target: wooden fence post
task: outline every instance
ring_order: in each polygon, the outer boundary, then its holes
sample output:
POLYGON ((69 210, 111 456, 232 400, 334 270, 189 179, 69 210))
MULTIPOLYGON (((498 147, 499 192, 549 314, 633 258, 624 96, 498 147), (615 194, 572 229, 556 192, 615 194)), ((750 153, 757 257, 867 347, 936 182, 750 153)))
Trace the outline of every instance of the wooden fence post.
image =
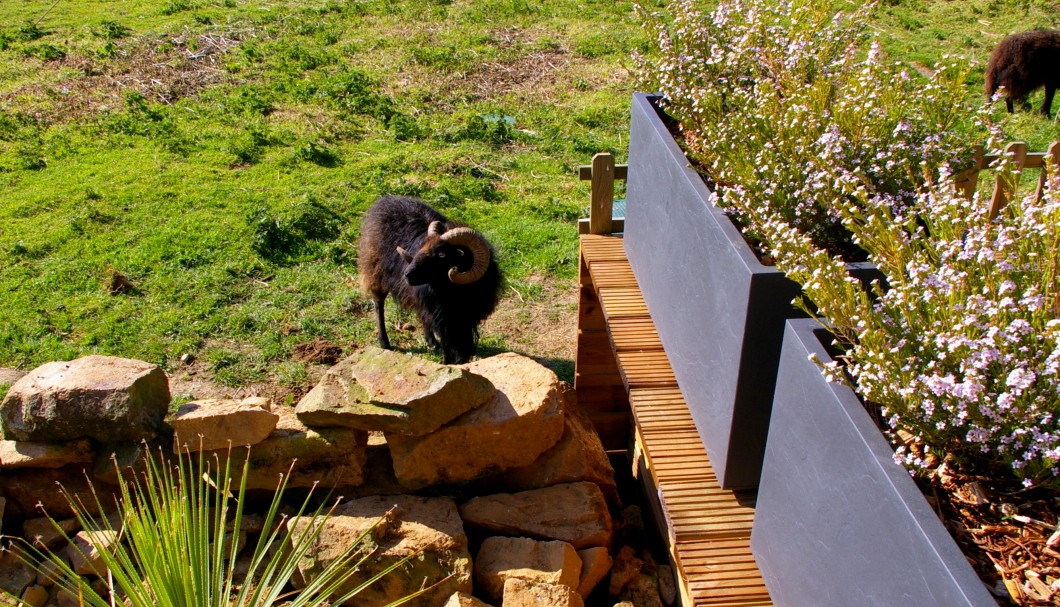
POLYGON ((959 193, 969 200, 972 200, 974 194, 978 183, 979 172, 987 167, 983 146, 976 146, 973 158, 973 163, 972 167, 962 172, 956 176, 955 183, 957 189, 959 193))
MULTIPOLYGON (((987 220, 994 221, 1016 190, 1016 176, 1011 174, 1005 178, 999 174, 996 180, 987 220)), ((1026 163, 1027 151, 1027 145, 1022 142, 1012 142, 1005 147, 1001 162, 1010 162, 1015 163, 1017 171, 1022 171, 1026 163)))
POLYGON ((591 199, 589 229, 590 234, 610 234, 612 230, 612 213, 614 192, 615 164, 613 155, 605 152, 596 154, 592 159, 591 188, 591 199))
POLYGON ((1054 178, 1053 188, 1060 188, 1060 141, 1055 141, 1048 148, 1042 161, 1042 167, 1036 192, 1036 197, 1039 201, 1044 194, 1046 182, 1046 166, 1048 157, 1052 157, 1052 168, 1054 172, 1053 176, 1054 178))

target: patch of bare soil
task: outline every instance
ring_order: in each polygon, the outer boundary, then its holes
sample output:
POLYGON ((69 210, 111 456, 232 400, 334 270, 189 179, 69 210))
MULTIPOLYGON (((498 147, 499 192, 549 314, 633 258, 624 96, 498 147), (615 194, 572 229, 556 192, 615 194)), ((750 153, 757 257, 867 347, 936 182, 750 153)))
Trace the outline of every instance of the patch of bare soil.
POLYGON ((73 76, 56 82, 54 78, 40 77, 33 83, 0 95, 0 106, 18 107, 43 122, 75 119, 87 115, 96 115, 122 108, 127 93, 137 92, 150 102, 170 104, 182 98, 193 96, 207 87, 222 81, 226 73, 220 64, 224 55, 251 32, 233 32, 194 34, 186 32, 178 35, 144 37, 122 41, 115 50, 113 57, 101 58, 72 55, 42 65, 41 71, 72 72, 73 76), (39 100, 28 107, 25 100, 39 100))
POLYGON ((530 298, 525 297, 514 287, 510 287, 494 313, 482 326, 482 334, 487 335, 494 334, 503 336, 511 349, 535 358, 573 361, 576 352, 577 332, 577 285, 557 284, 540 277, 531 277, 528 282, 541 286, 541 294, 530 298))
POLYGON ((518 28, 495 29, 490 36, 491 44, 502 50, 502 58, 483 61, 470 69, 444 73, 433 70, 413 71, 405 79, 395 82, 396 88, 387 92, 393 95, 400 95, 402 87, 414 84, 442 92, 438 97, 438 103, 445 104, 447 99, 461 93, 475 100, 495 100, 508 95, 525 96, 529 95, 540 96, 568 79, 557 75, 571 69, 572 59, 568 50, 557 44, 543 44, 539 42, 544 32, 518 28))
POLYGON ((486 62, 465 76, 465 80, 475 97, 483 99, 490 99, 502 94, 533 92, 552 85, 556 80, 555 73, 567 68, 570 61, 565 50, 559 49, 534 50, 510 60, 486 62))
POLYGON ((292 355, 292 359, 296 361, 315 364, 322 364, 333 365, 339 361, 343 354, 342 348, 335 344, 323 338, 319 338, 310 342, 299 344, 293 349, 292 355))

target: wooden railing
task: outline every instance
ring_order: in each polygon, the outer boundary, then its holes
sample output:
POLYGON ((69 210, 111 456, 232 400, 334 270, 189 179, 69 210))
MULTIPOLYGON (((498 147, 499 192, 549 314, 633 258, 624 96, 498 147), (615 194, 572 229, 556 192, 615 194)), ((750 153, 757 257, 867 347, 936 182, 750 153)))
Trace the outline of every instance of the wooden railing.
MULTIPOLYGON (((590 181, 590 217, 581 219, 578 224, 579 234, 610 234, 624 231, 624 217, 613 217, 614 191, 614 180, 626 180, 628 169, 627 165, 616 165, 612 153, 597 153, 593 158, 592 165, 578 166, 579 180, 590 181)), ((1025 169, 1040 169, 1036 192, 1036 196, 1040 199, 1044 191, 1046 179, 1045 159, 1052 156, 1054 166, 1060 167, 1060 141, 1052 142, 1046 152, 1029 152, 1026 144, 1022 142, 1011 142, 1000 155, 977 154, 972 168, 961 173, 957 178, 957 189, 970 200, 979 184, 980 172, 994 167, 1001 158, 1009 157, 1019 172, 1025 169)), ((993 220, 1014 196, 1018 183, 1012 173, 999 173, 996 177, 991 197, 989 218, 993 220)))
MULTIPOLYGON (((971 200, 978 185, 980 172, 989 168, 995 167, 997 162, 1003 158, 1009 158, 1019 172, 1025 169, 1041 169, 1035 195, 1040 199, 1044 191, 1046 180, 1045 162, 1048 157, 1052 157, 1054 167, 1060 167, 1060 141, 1056 141, 1049 146, 1046 152, 1038 153, 1029 152, 1026 144, 1022 142, 1014 142, 1007 145, 1001 155, 989 155, 977 154, 974 166, 958 176, 957 183, 958 191, 971 200)), ((1010 173, 999 172, 996 178, 990 202, 989 219, 994 220, 1014 195, 1018 185, 1016 176, 1010 173)))

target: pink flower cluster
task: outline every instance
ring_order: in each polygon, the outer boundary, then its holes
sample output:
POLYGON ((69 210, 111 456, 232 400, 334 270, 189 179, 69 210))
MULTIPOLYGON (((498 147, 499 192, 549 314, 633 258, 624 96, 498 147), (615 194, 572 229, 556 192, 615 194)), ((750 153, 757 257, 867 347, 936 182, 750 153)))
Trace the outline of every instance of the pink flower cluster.
MULTIPOLYGON (((945 174, 918 194, 904 212, 916 222, 898 216, 887 199, 862 192, 862 203, 840 208, 841 219, 886 277, 887 288, 876 285, 870 294, 848 275, 842 260, 828 255, 783 219, 758 217, 780 268, 802 285, 804 292, 847 350, 845 367, 832 366, 825 370, 830 379, 849 382, 864 399, 880 406, 892 431, 909 433, 930 449, 983 471, 1005 466, 1027 486, 1060 482, 1060 318, 1060 176, 1054 167, 1051 183, 1040 200, 1031 193, 1012 202, 997 220, 988 221, 986 204, 977 196, 970 201, 955 193, 954 179, 945 174)), ((897 440, 896 459, 914 470, 929 464, 921 451, 910 450, 897 440)))
MULTIPOLYGON (((864 322, 850 348, 851 372, 861 395, 883 406, 893 428, 911 431, 925 443, 955 456, 1007 464, 1026 485, 1057 481, 1060 474, 1060 378, 1058 374, 1060 344, 1060 189, 1048 189, 1040 201, 1032 193, 1013 202, 999 220, 988 221, 986 204, 977 197, 970 202, 954 193, 953 181, 947 178, 918 196, 915 208, 921 226, 911 232, 900 226, 886 204, 872 198, 848 223, 860 238, 862 230, 871 229, 873 234, 863 234, 882 245, 869 252, 885 271, 889 287, 859 318, 864 322), (867 215, 877 216, 879 221, 865 221, 867 215)), ((922 464, 913 454, 900 449, 899 456, 911 466, 922 464)))

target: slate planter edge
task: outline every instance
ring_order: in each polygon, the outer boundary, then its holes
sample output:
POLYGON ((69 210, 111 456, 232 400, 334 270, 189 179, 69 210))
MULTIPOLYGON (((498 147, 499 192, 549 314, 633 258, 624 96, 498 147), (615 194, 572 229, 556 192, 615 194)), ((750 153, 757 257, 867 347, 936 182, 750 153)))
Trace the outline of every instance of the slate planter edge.
POLYGON ((893 460, 894 452, 851 388, 827 381, 809 355, 813 353, 823 362, 832 360, 824 344, 832 338, 815 319, 788 320, 751 539, 752 550, 775 605, 893 605, 992 607, 998 605, 907 472, 893 460))
MULTIPOLYGON (((758 484, 786 319, 805 316, 791 304, 802 289, 775 267, 764 265, 725 211, 715 205, 716 198, 673 137, 655 94, 636 93, 632 96, 624 242, 625 250, 681 390, 722 487, 729 489, 754 489, 758 484)), ((882 276, 872 264, 848 264, 848 270, 864 282, 882 276)))
POLYGON ((715 198, 673 137, 655 103, 657 96, 638 92, 632 97, 624 243, 628 258, 700 436, 723 487, 733 489, 753 488, 757 485, 767 428, 784 319, 793 313, 790 303, 799 287, 774 268, 762 265, 729 217, 714 204, 715 198))

